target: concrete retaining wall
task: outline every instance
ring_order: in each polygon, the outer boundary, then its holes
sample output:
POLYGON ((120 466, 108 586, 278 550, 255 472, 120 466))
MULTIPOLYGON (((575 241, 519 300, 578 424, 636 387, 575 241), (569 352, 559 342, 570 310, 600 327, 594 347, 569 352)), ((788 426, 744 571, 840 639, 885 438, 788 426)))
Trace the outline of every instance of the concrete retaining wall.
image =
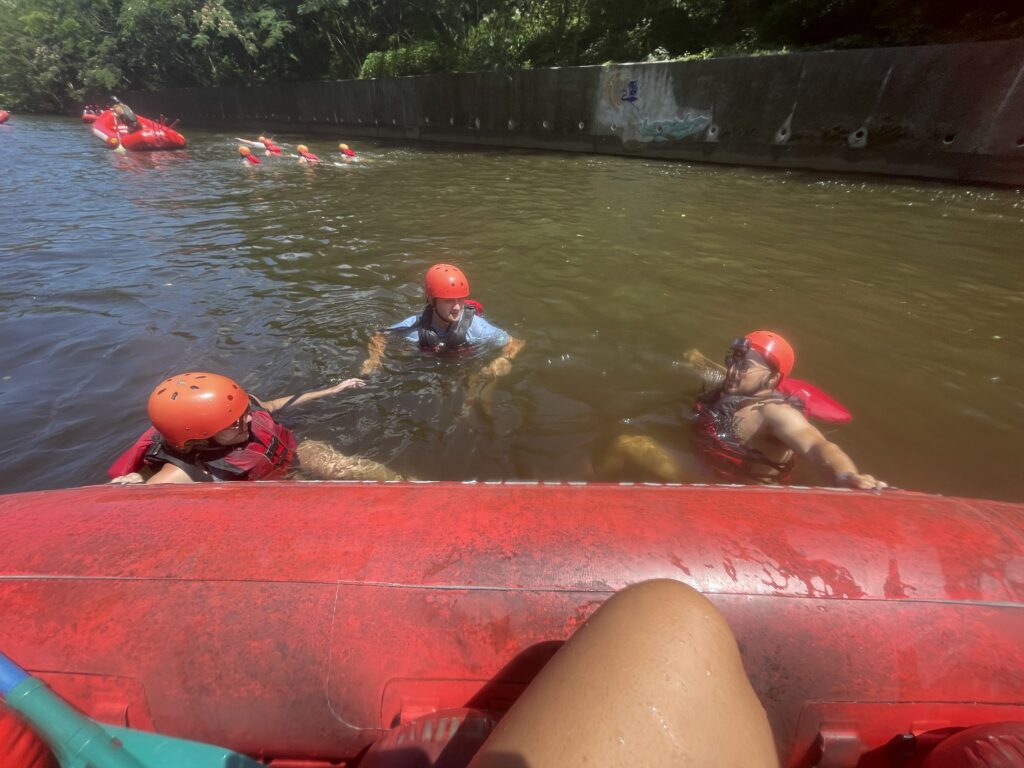
POLYGON ((173 90, 126 94, 126 100, 141 113, 180 117, 185 125, 198 124, 329 134, 333 140, 368 137, 617 154, 682 160, 835 171, 851 171, 1024 185, 1024 40, 987 43, 809 53, 760 57, 399 78, 173 90))

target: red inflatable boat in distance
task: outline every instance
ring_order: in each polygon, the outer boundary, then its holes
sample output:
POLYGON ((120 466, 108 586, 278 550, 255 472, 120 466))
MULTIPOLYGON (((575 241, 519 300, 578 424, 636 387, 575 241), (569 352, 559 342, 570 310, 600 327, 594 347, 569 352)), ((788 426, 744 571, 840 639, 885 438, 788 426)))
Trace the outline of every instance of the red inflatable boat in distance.
POLYGON ((9 119, 10 115, 9 111, 4 110, 0 110, 0 124, 4 123, 9 119))
POLYGON ((103 110, 92 124, 93 133, 109 147, 114 148, 121 146, 130 151, 156 151, 184 149, 186 145, 185 137, 170 127, 137 114, 138 121, 142 128, 133 132, 109 110, 103 110))

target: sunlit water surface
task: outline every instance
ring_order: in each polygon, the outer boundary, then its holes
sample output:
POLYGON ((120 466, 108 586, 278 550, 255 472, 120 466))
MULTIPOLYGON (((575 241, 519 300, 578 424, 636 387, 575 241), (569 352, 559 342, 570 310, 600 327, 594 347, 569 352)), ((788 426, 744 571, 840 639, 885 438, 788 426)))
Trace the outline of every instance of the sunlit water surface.
MULTIPOLYGON (((754 328, 778 329, 797 347, 797 374, 823 388, 853 410, 851 424, 822 426, 865 469, 904 489, 1024 500, 1020 445, 1024 420, 1024 198, 1019 191, 573 155, 397 146, 350 140, 367 162, 306 169, 289 157, 249 168, 238 161, 233 134, 183 129, 191 143, 187 152, 125 155, 111 152, 74 119, 15 117, 0 130, 0 398, 5 438, 0 449, 0 490, 7 492, 103 482, 107 465, 146 425, 145 400, 159 378, 181 370, 211 370, 230 374, 259 396, 273 397, 356 375, 372 330, 419 310, 423 270, 434 261, 451 261, 465 268, 489 319, 527 342, 511 374, 478 394, 472 376, 490 358, 437 359, 392 342, 384 372, 359 389, 295 410, 284 419, 301 437, 321 439, 423 479, 594 480, 591 467, 615 434, 650 433, 685 459, 691 451, 682 416, 701 384, 680 359, 692 347, 718 359, 733 336, 754 328)), ((282 135, 287 152, 304 139, 322 158, 337 158, 328 139, 282 135)), ((638 469, 605 480, 649 479, 638 469)), ((805 466, 794 480, 817 479, 805 466)))

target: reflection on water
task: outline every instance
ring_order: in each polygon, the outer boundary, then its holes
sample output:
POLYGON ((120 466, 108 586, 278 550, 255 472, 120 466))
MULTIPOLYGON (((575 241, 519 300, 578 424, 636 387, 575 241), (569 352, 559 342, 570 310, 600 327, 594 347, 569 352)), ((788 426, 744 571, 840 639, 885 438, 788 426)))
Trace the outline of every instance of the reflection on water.
MULTIPOLYGON (((145 426, 144 400, 158 379, 181 369, 211 369, 231 375, 266 398, 356 375, 372 331, 419 310, 422 274, 433 261, 454 261, 466 270, 489 320, 528 342, 510 375, 483 388, 473 374, 489 360, 431 358, 391 341, 384 371, 365 387, 298 409, 287 418, 298 433, 389 464, 405 475, 442 479, 587 479, 593 456, 619 433, 654 434, 685 459, 691 450, 679 417, 701 383, 680 361, 690 347, 718 358, 732 337, 753 328, 778 328, 797 346, 796 374, 824 388, 854 411, 852 424, 825 429, 867 471, 907 489, 1024 500, 1024 484, 1013 466, 1024 424, 1024 267, 1024 199, 1018 191, 570 155, 402 147, 350 141, 368 160, 361 164, 301 168, 293 158, 269 158, 259 167, 240 163, 232 136, 185 130, 191 147, 182 153, 122 154, 109 151, 72 119, 20 118, 0 133, 0 165, 4 170, 0 260, 0 394, 7 439, 0 451, 0 490, 15 491, 102 481, 105 467, 145 426)), ((333 162, 337 140, 309 140, 310 150, 333 162)), ((304 137, 279 136, 287 154, 304 137)))

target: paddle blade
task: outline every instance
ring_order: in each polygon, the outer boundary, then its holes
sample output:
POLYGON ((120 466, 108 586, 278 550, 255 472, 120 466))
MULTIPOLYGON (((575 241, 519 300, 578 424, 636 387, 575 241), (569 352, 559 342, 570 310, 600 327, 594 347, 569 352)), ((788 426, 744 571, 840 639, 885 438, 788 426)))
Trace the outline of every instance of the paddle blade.
POLYGON ((29 674, 4 654, 0 652, 0 700, 20 716, 36 735, 52 749, 63 768, 264 768, 260 763, 228 749, 142 731, 97 723, 72 707, 37 678, 29 674))
POLYGON ((262 764, 236 752, 220 747, 138 730, 101 724, 102 728, 122 745, 123 749, 137 759, 144 768, 181 768, 185 766, 192 768, 266 768, 262 764))

